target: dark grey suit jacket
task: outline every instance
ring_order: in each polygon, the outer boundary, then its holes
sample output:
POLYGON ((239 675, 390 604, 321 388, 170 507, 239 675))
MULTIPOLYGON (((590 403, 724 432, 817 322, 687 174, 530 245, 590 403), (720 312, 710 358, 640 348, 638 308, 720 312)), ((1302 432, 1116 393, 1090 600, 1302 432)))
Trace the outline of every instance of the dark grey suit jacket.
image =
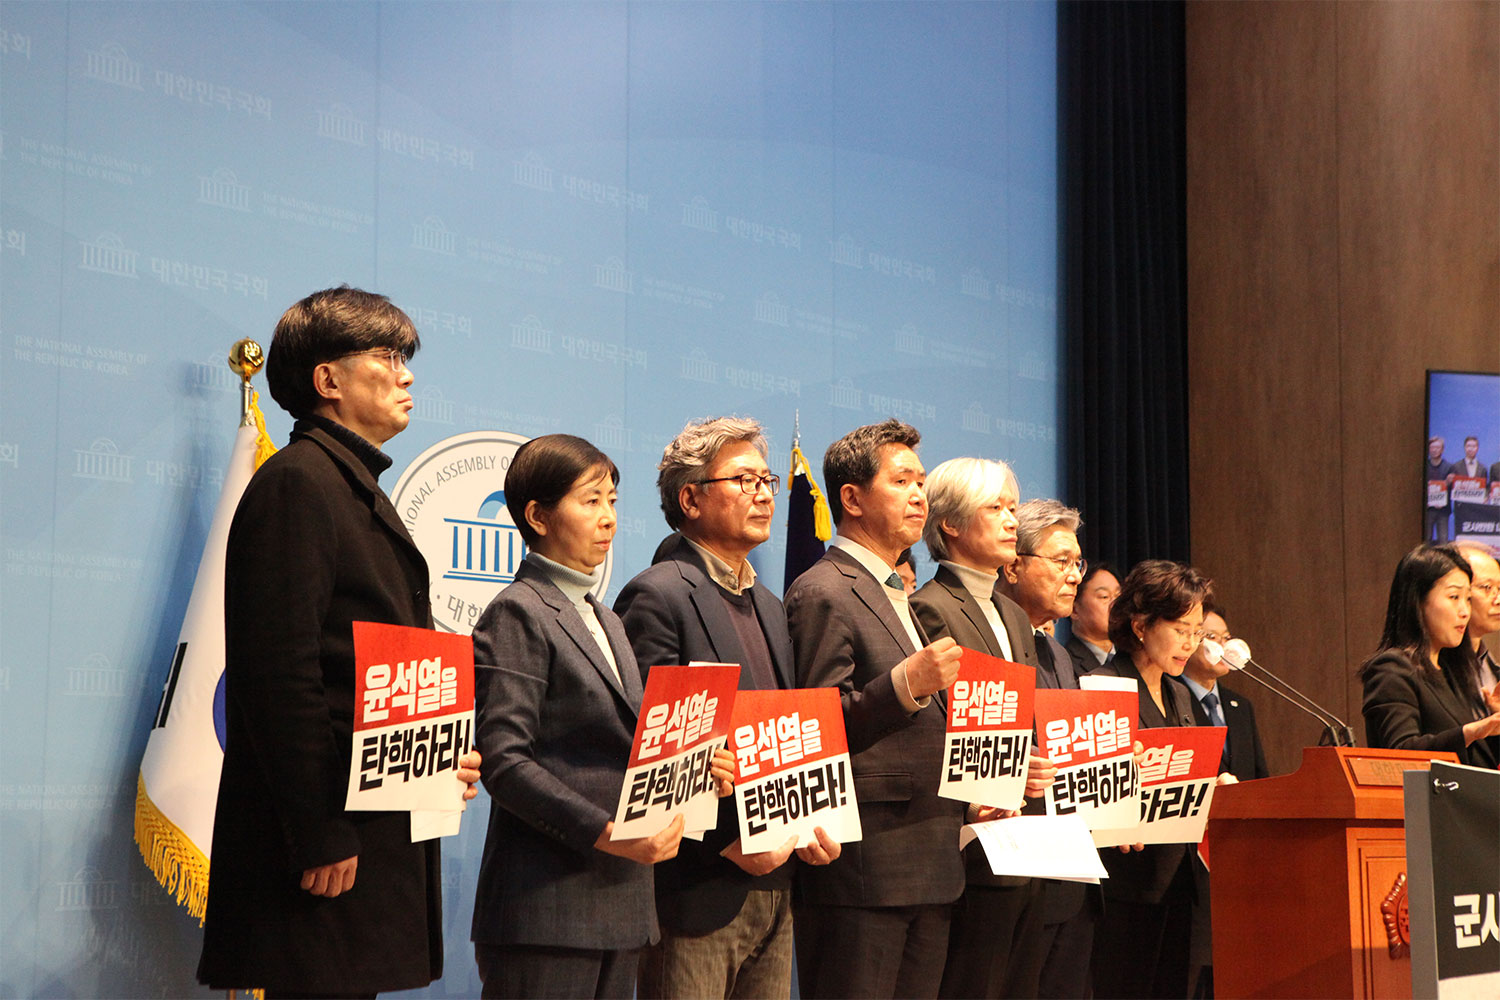
MULTIPOLYGON (((699 554, 684 537, 673 534, 674 542, 655 564, 628 582, 614 603, 636 655, 644 679, 652 666, 686 664, 695 661, 745 664, 745 652, 719 587, 703 569, 699 554)), ((719 854, 739 836, 733 796, 720 800, 718 825, 699 842, 684 838, 676 858, 656 865, 656 894, 659 918, 665 927, 683 934, 703 934, 727 925, 739 912, 750 888, 786 888, 789 884, 789 869, 756 879, 719 854)), ((768 645, 778 686, 786 690, 794 685, 793 648, 782 604, 769 589, 757 581, 750 596, 768 645)), ((748 669, 741 670, 740 690, 752 689, 752 682, 748 669)))
POLYGON ((1084 674, 1097 670, 1102 665, 1090 648, 1086 646, 1081 638, 1076 635, 1070 635, 1064 647, 1073 661, 1075 673, 1084 674))
POLYGON ((476 736, 484 784, 493 801, 476 893, 471 939, 484 944, 522 944, 605 950, 636 949, 658 939, 652 868, 596 850, 594 842, 615 813, 641 704, 642 688, 633 652, 619 619, 606 607, 589 598, 609 640, 621 676, 618 680, 575 607, 535 564, 524 561, 515 578, 485 609, 474 630, 476 673, 476 736))
POLYGON ((937 796, 946 723, 945 702, 941 694, 909 716, 894 693, 891 669, 915 651, 881 584, 852 557, 838 548, 832 548, 787 590, 785 605, 795 651, 799 687, 835 686, 841 692, 864 840, 844 845, 841 858, 831 865, 799 870, 801 897, 813 903, 867 907, 887 907, 950 903, 963 892, 964 872, 958 841, 965 804, 937 796))
MULTIPOLYGON (((934 577, 911 597, 911 607, 930 640, 950 635, 961 646, 998 657, 1003 655, 1001 647, 979 603, 951 569, 940 565, 934 577)), ((996 590, 992 596, 1010 643, 1013 661, 1037 667, 1037 651, 1033 632, 1025 612, 1013 601, 996 590)), ((1026 876, 998 876, 993 873, 981 846, 976 842, 965 851, 965 865, 968 884, 990 886, 1020 886, 1032 881, 1026 876)))

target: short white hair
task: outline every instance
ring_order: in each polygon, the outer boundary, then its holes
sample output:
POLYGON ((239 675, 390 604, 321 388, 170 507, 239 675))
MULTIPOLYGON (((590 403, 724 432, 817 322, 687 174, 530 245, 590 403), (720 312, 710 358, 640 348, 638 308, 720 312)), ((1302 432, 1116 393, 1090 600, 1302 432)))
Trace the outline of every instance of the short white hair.
POLYGON ((1012 497, 1018 497, 1017 481, 1011 468, 1003 461, 970 457, 962 457, 945 461, 929 472, 926 479, 926 491, 929 511, 923 534, 929 553, 934 560, 948 559, 948 539, 943 530, 944 524, 961 534, 980 507, 994 502, 1008 491, 1012 497))

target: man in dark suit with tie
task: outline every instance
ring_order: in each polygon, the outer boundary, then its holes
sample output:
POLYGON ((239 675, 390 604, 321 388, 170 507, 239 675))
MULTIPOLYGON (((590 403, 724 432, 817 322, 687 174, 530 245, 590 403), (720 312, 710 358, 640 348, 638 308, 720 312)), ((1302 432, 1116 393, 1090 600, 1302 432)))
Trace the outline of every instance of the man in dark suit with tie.
MULTIPOLYGON (((664 450, 657 479, 663 512, 674 533, 656 563, 627 583, 615 604, 645 680, 653 666, 709 662, 740 664, 740 690, 786 689, 795 686, 792 643, 781 602, 759 581, 747 555, 768 538, 780 479, 769 470, 761 425, 749 418, 723 417, 689 424, 664 450)), ((789 996, 793 946, 791 905, 793 838, 776 850, 749 855, 740 850, 733 797, 721 799, 717 826, 699 842, 683 840, 677 857, 656 866, 656 902, 663 939, 643 954, 638 990, 640 998, 784 998, 789 996)), ((840 845, 824 837, 796 853, 806 864, 823 865, 838 857, 840 845)))
POLYGON ((787 589, 786 609, 801 687, 836 686, 841 695, 864 839, 847 845, 838 863, 799 871, 795 934, 802 997, 931 997, 938 992, 945 960, 951 905, 964 889, 964 871, 957 841, 966 806, 937 796, 946 722, 943 692, 956 678, 960 651, 951 637, 928 644, 894 568, 900 552, 920 538, 927 514, 923 468, 914 450, 921 437, 915 429, 894 419, 856 429, 828 447, 822 468, 838 536, 826 554, 787 589))
MULTIPOLYGON (((1231 669, 1225 661, 1210 663, 1201 645, 1190 659, 1180 680, 1192 695, 1191 705, 1196 725, 1227 726, 1226 740, 1218 771, 1232 773, 1240 780, 1263 778, 1270 775, 1256 723, 1253 705, 1247 697, 1231 690, 1219 682, 1231 669)), ((1209 872, 1201 863, 1195 869, 1198 893, 1194 908, 1190 957, 1189 981, 1194 997, 1212 997, 1212 946, 1209 872)), ((1211 601, 1204 604, 1203 636, 1222 645, 1231 638, 1222 609, 1211 601)))
MULTIPOLYGON (((1087 566, 1081 555, 1077 534, 1082 522, 1077 511, 1051 499, 1033 499, 1018 508, 1017 560, 1001 569, 999 588, 1025 611, 1036 635, 1038 687, 1076 690, 1079 686, 1074 662, 1062 645, 1045 631, 1052 622, 1070 615, 1087 566)), ((1044 879, 1042 898, 1042 920, 1034 996, 1041 997, 1080 997, 1089 995, 1092 980, 1090 962, 1094 930, 1103 906, 1099 887, 1044 879)))
MULTIPOLYGON (((1038 666, 1036 644, 1026 612, 996 589, 1000 567, 1016 561, 1018 488, 1010 468, 1000 461, 960 457, 940 464, 927 478, 929 517, 923 534, 930 554, 938 563, 937 574, 912 597, 912 607, 928 636, 950 636, 966 648, 1032 667, 1038 666)), ((1028 997, 1034 989, 1037 947, 1041 928, 1040 882, 1024 876, 995 876, 981 845, 973 843, 964 854, 968 885, 954 912, 940 997, 1028 997)), ((1056 772, 1043 756, 1033 753, 1028 793, 1042 795, 1056 772)), ((999 811, 969 806, 970 821, 1013 813, 1021 803, 1006 802, 999 811)))

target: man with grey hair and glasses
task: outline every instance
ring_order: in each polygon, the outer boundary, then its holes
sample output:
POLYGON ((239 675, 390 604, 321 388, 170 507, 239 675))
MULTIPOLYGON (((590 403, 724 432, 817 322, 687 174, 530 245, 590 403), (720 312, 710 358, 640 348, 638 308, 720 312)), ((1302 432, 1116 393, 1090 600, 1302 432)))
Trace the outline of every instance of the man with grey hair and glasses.
MULTIPOLYGON (((785 689, 795 686, 793 648, 781 602, 759 581, 747 555, 768 538, 781 479, 769 470, 761 425, 749 418, 723 417, 689 423, 664 450, 657 477, 662 511, 673 532, 654 564, 627 583, 615 604, 645 678, 652 666, 710 662, 739 664, 741 690, 785 689)), ((793 946, 790 900, 795 836, 775 850, 747 855, 740 848, 733 796, 721 799, 717 825, 699 843, 685 838, 676 858, 656 866, 656 897, 663 940, 643 952, 638 987, 640 998, 789 997, 793 946)), ((823 866, 839 856, 840 846, 820 830, 818 842, 795 852, 804 863, 823 866)))
MULTIPOLYGON (((1082 557, 1077 534, 1083 520, 1077 511, 1053 499, 1032 499, 1019 507, 1015 561, 1001 568, 1000 589, 1024 610, 1035 633, 1038 662, 1038 687, 1079 689, 1073 658, 1045 629, 1059 618, 1068 618, 1088 566, 1082 557)), ((1042 897, 1042 920, 1034 996, 1048 998, 1089 996, 1092 980, 1090 963, 1095 925, 1103 908, 1099 887, 1044 879, 1042 897)))

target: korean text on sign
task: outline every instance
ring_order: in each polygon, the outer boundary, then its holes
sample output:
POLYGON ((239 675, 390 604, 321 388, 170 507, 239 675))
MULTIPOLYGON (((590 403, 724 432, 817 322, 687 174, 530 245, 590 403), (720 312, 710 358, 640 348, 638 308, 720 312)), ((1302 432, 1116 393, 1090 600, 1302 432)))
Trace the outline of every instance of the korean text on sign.
POLYGON ((712 829, 717 819, 717 791, 710 775, 710 764, 714 751, 725 746, 741 668, 733 664, 705 664, 689 666, 652 666, 649 671, 631 753, 611 834, 612 839, 627 839, 653 835, 670 825, 675 815, 682 813, 688 834, 712 829))
POLYGON ((456 777, 460 759, 472 748, 474 729, 474 673, 471 637, 423 629, 356 621, 353 625, 355 652, 355 718, 346 808, 364 810, 462 809, 461 786, 456 777))
POLYGON ((1045 798, 1049 815, 1079 814, 1093 830, 1134 825, 1137 819, 1140 799, 1140 777, 1132 753, 1137 696, 1134 691, 1112 690, 1079 691, 1044 689, 1035 693, 1035 712, 1040 751, 1059 767, 1045 798))
POLYGON ((938 795, 962 801, 1009 808, 1018 806, 1023 799, 1032 735, 1035 669, 963 648, 957 678, 948 693, 948 717, 943 766, 938 795))
POLYGON ((861 838, 852 767, 844 730, 841 704, 836 689, 739 692, 735 706, 732 736, 737 768, 736 801, 742 848, 747 854, 778 848, 794 835, 800 847, 814 841, 817 826, 838 842, 848 842, 861 838))
POLYGON ((1141 799, 1137 822, 1121 829, 1095 829, 1094 838, 1097 846, 1113 846, 1126 843, 1197 843, 1202 840, 1217 777, 1217 771, 1226 731, 1223 727, 1168 727, 1142 730, 1135 735, 1145 748, 1140 769, 1141 799))

